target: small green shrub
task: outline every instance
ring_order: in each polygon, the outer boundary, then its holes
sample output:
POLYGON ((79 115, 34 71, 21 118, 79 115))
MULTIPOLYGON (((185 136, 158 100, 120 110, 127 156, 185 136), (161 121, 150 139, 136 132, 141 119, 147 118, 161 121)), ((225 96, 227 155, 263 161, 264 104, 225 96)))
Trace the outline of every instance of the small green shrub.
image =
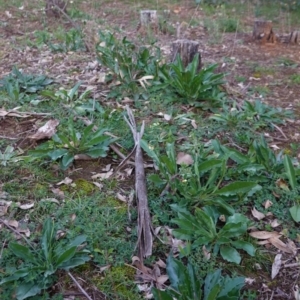
POLYGON ((217 270, 213 273, 207 275, 205 279, 197 278, 193 265, 189 264, 186 268, 181 261, 175 259, 170 255, 167 260, 167 271, 171 285, 169 288, 164 291, 153 288, 152 290, 155 300, 170 300, 174 299, 187 300, 222 300, 229 299, 236 300, 240 299, 240 291, 243 286, 245 281, 243 277, 230 278, 229 276, 223 277, 221 274, 221 270, 217 270))
POLYGON ((73 163, 75 154, 85 154, 93 158, 103 157, 107 156, 108 146, 115 140, 104 134, 107 129, 100 129, 94 133, 93 129, 94 125, 92 124, 86 127, 82 133, 76 131, 71 121, 68 126, 68 135, 60 134, 55 134, 52 138, 52 140, 45 143, 39 146, 34 150, 29 151, 29 155, 28 159, 30 160, 50 158, 53 161, 59 160, 61 169, 65 170, 73 163))
POLYGON ((40 248, 36 248, 30 245, 27 247, 18 243, 10 242, 9 245, 9 250, 22 261, 21 268, 12 272, 10 276, 3 279, 0 283, 0 285, 9 286, 14 285, 16 289, 16 297, 18 300, 22 300, 38 294, 43 290, 51 287, 55 280, 54 275, 59 270, 69 271, 70 269, 83 264, 90 259, 86 251, 82 250, 78 251, 76 248, 86 241, 86 237, 82 235, 77 237, 72 241, 68 243, 56 240, 56 233, 53 222, 49 217, 44 223, 42 236, 40 242, 40 248))

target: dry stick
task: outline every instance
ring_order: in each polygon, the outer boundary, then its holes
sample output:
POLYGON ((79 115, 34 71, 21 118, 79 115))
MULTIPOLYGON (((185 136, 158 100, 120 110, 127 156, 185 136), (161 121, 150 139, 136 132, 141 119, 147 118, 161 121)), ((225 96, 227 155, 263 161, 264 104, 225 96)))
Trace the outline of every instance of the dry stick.
POLYGON ((273 123, 270 124, 275 127, 282 135, 287 141, 289 139, 287 137, 281 129, 280 127, 273 123))
POLYGON ((86 297, 87 299, 92 300, 93 300, 81 286, 72 274, 68 271, 67 272, 67 273, 69 276, 73 281, 79 289, 86 297))
POLYGON ((135 181, 136 196, 138 209, 138 240, 137 244, 138 248, 138 254, 141 262, 143 265, 143 258, 152 255, 152 250, 153 244, 152 227, 148 204, 146 184, 144 168, 143 157, 140 143, 144 132, 144 121, 142 125, 140 132, 137 132, 137 128, 135 120, 132 111, 127 105, 126 107, 128 119, 124 116, 126 122, 130 128, 132 132, 135 143, 136 152, 135 155, 135 172, 136 176, 135 181))

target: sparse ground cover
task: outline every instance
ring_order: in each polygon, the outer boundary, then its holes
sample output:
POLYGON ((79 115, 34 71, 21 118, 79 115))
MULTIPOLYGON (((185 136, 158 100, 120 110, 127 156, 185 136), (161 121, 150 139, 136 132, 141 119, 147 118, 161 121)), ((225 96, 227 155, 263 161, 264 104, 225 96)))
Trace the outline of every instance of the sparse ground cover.
POLYGON ((300 198, 299 71, 299 45, 280 44, 260 45, 250 40, 254 18, 272 19, 276 34, 286 34, 299 28, 298 11, 271 1, 230 1, 225 5, 210 5, 208 1, 198 4, 194 1, 72 1, 68 7, 69 18, 50 19, 45 16, 42 1, 0 1, 0 144, 0 234, 1 238, 0 265, 0 299, 143 299, 151 296, 157 299, 299 299, 300 198), (138 225, 138 211, 134 195, 135 185, 134 166, 130 163, 118 169, 120 162, 135 148, 132 133, 124 119, 126 105, 131 106, 138 125, 146 121, 142 145, 144 152, 149 206, 154 238, 152 253, 142 264, 137 258, 138 225), (177 38, 179 25, 180 37, 199 41, 203 69, 198 73, 196 59, 185 69, 178 60, 169 64, 170 43, 177 38), (157 9, 159 16, 158 28, 138 29, 140 9, 157 9))

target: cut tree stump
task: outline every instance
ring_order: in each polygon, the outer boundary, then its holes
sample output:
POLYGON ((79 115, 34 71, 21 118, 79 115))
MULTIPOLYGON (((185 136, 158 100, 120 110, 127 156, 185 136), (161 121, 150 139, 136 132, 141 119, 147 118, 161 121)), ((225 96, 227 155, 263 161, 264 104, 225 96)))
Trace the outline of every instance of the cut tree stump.
POLYGON ((199 54, 199 60, 198 71, 201 67, 201 57, 199 51, 198 53, 199 44, 198 42, 190 40, 184 39, 180 39, 173 42, 171 48, 171 61, 174 62, 176 58, 177 55, 179 55, 183 63, 184 67, 185 67, 192 61, 196 54, 199 54))
POLYGON ((141 11, 140 12, 140 23, 142 27, 145 27, 153 25, 157 25, 158 21, 157 16, 157 11, 155 10, 143 10, 141 11))
POLYGON ((299 45, 300 43, 300 31, 294 31, 292 32, 291 33, 289 39, 289 43, 291 44, 295 44, 299 45))
POLYGON ((258 41, 263 44, 266 43, 274 43, 276 42, 276 38, 272 28, 272 21, 267 21, 257 20, 254 22, 253 35, 253 39, 256 41, 258 41))

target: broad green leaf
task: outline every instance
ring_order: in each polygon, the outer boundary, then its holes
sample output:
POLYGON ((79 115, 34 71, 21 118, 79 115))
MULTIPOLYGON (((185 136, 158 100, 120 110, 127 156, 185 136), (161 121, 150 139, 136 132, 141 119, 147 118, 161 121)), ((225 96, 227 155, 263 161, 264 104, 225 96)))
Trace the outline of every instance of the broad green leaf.
POLYGON ((75 267, 82 265, 86 262, 90 260, 90 257, 88 255, 84 255, 82 254, 77 256, 77 252, 75 256, 76 257, 74 257, 67 261, 63 263, 59 266, 59 269, 68 270, 75 267))
POLYGON ((152 288, 152 293, 154 297, 155 300, 173 300, 174 298, 170 295, 169 295, 167 291, 162 291, 155 288, 152 288))
POLYGON ((44 223, 43 226, 43 230, 41 242, 43 251, 44 252, 44 256, 47 262, 50 262, 52 257, 52 251, 54 240, 55 242, 54 224, 53 220, 51 218, 47 218, 44 223))
POLYGON ((297 189, 296 188, 297 182, 295 173, 295 169, 289 156, 285 155, 283 161, 286 173, 290 184, 293 190, 297 189))
POLYGON ((219 283, 221 278, 221 270, 219 269, 212 273, 208 274, 205 279, 204 286, 204 300, 208 300, 210 298, 208 298, 210 294, 213 294, 216 293, 211 291, 215 288, 214 287, 218 286, 220 287, 219 283))
POLYGON ((248 253, 250 256, 254 256, 255 254, 256 249, 255 248, 251 243, 244 241, 234 241, 232 242, 231 243, 231 244, 234 248, 241 249, 248 253))
POLYGON ((67 100, 72 100, 74 96, 78 90, 78 89, 82 82, 80 80, 68 93, 68 97, 69 99, 67 100))
POLYGON ((189 282, 183 282, 186 280, 190 281, 189 280, 185 275, 186 275, 186 269, 182 262, 178 260, 175 260, 170 254, 167 260, 167 264, 166 269, 171 283, 171 287, 175 289, 176 290, 178 290, 180 285, 187 284, 189 284, 189 282))
POLYGON ((60 165, 61 163, 61 167, 64 171, 65 170, 71 165, 74 160, 74 155, 72 153, 68 153, 63 156, 60 165))
POLYGON ((226 223, 219 232, 218 235, 219 236, 221 237, 228 238, 238 237, 244 234, 247 230, 247 225, 242 223, 226 223))
POLYGON ((86 241, 87 237, 86 235, 80 235, 78 236, 72 241, 68 244, 68 247, 71 247, 76 246, 76 247, 80 245, 86 241))
POLYGON ((145 140, 141 139, 141 142, 140 142, 142 149, 146 152, 148 156, 152 158, 157 166, 159 165, 160 161, 160 160, 153 149, 150 148, 148 144, 145 140))
POLYGON ((243 277, 239 277, 231 278, 228 276, 226 276, 224 281, 223 282, 222 289, 219 294, 218 297, 218 299, 227 300, 232 299, 236 300, 240 299, 239 290, 240 292, 241 288, 245 285, 245 278, 243 277))
POLYGON ((223 259, 229 261, 229 262, 233 262, 237 264, 240 264, 241 260, 241 256, 240 255, 235 248, 232 247, 227 245, 221 245, 220 249, 220 253, 223 259))
POLYGON ((222 160, 214 159, 209 159, 211 160, 206 160, 206 161, 199 164, 198 167, 199 172, 205 172, 214 168, 215 167, 221 166, 222 162, 222 160))
POLYGON ((22 269, 21 269, 14 272, 13 275, 10 276, 3 279, 0 283, 0 285, 4 284, 4 283, 16 281, 21 278, 24 277, 25 277, 32 271, 30 267, 22 269))
POLYGON ((37 260, 33 251, 27 247, 17 243, 11 242, 10 242, 8 247, 15 255, 24 260, 25 263, 36 263, 37 260))
POLYGON ((73 246, 68 249, 57 258, 56 265, 58 269, 61 265, 69 260, 75 255, 77 246, 73 246))
POLYGON ((205 299, 206 300, 215 300, 219 298, 217 297, 221 289, 221 287, 218 283, 217 285, 213 286, 209 293, 205 299))
POLYGON ((257 186, 257 183, 255 182, 250 182, 238 181, 227 185, 228 186, 226 186, 215 192, 215 194, 223 195, 226 196, 235 195, 243 193, 247 193, 256 186, 257 186))
POLYGON ((36 295, 40 293, 42 289, 36 282, 31 282, 27 283, 21 283, 17 288, 16 296, 18 300, 22 300, 36 295))
POLYGON ((54 161, 62 157, 63 156, 67 153, 68 153, 68 149, 56 149, 58 150, 50 151, 48 152, 48 156, 54 161))
POLYGON ((296 205, 292 207, 289 210, 291 215, 295 222, 300 222, 300 205, 296 205))
POLYGON ((100 147, 95 147, 89 150, 84 152, 87 155, 93 158, 106 157, 107 155, 108 147, 104 146, 100 147))
POLYGON ((228 218, 226 223, 239 223, 246 224, 246 226, 249 222, 249 219, 245 216, 244 215, 239 213, 236 213, 232 215, 228 218))

